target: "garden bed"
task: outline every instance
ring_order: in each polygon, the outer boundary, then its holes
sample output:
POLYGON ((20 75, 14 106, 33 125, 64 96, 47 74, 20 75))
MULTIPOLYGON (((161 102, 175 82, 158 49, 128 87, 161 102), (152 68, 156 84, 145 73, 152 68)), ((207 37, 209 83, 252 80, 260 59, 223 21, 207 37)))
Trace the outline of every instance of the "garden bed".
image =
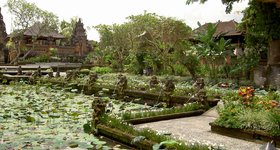
POLYGON ((146 139, 145 139, 136 143, 132 143, 131 141, 136 138, 136 137, 127 133, 123 132, 120 130, 108 127, 100 124, 100 125, 97 126, 98 132, 98 134, 105 136, 120 142, 131 146, 140 149, 147 150, 151 150, 154 144, 156 144, 157 143, 146 139))
MULTIPOLYGON (((83 93, 87 95, 98 94, 98 92, 103 91, 101 92, 110 96, 114 94, 116 91, 116 89, 112 87, 96 85, 89 90, 88 89, 88 85, 78 84, 72 83, 72 84, 61 82, 63 81, 47 81, 53 84, 59 85, 71 89, 78 89, 79 92, 83 91, 83 93)), ((144 91, 140 91, 132 90, 126 89, 128 90, 124 90, 124 95, 129 97, 130 98, 138 98, 142 99, 136 103, 142 104, 146 104, 145 103, 150 106, 156 105, 159 102, 163 101, 163 95, 161 94, 155 93, 151 93, 144 91)), ((171 96, 171 106, 182 105, 186 103, 189 103, 197 101, 196 100, 189 98, 191 97, 185 96, 171 96)), ((217 104, 219 100, 215 99, 207 99, 208 104, 212 107, 216 105, 218 105, 217 104)))
POLYGON ((176 113, 163 115, 153 116, 149 117, 139 118, 127 120, 125 121, 135 125, 136 124, 138 124, 152 122, 166 120, 179 118, 186 117, 197 116, 203 114, 205 111, 201 109, 199 110, 198 110, 187 112, 176 113))
POLYGON ((271 142, 273 139, 276 143, 276 146, 280 148, 280 137, 278 136, 272 136, 265 132, 260 130, 250 130, 234 128, 228 128, 217 125, 213 123, 210 123, 211 129, 211 131, 219 134, 228 136, 240 139, 247 140, 251 141, 264 143, 265 142, 271 142))

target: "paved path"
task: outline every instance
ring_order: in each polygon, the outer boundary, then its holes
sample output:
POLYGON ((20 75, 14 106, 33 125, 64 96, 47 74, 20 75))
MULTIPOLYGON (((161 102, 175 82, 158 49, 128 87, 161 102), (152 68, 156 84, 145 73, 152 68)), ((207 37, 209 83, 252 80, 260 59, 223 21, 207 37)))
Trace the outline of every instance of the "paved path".
POLYGON ((148 127, 159 132, 165 132, 172 133, 172 136, 176 137, 184 141, 186 141, 193 142, 198 141, 201 143, 209 144, 219 146, 224 149, 231 150, 259 150, 259 148, 263 145, 256 143, 247 141, 229 137, 221 135, 214 133, 212 133, 210 128, 209 123, 215 120, 218 114, 217 113, 215 109, 213 109, 209 111, 200 116, 194 117, 190 117, 177 119, 162 121, 149 123, 137 125, 136 126, 140 128, 148 127))

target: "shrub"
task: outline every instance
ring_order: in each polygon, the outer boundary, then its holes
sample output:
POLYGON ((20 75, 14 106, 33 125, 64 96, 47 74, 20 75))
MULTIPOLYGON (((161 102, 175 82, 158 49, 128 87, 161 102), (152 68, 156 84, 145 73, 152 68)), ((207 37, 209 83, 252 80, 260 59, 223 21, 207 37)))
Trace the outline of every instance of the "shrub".
POLYGON ((102 74, 111 73, 113 72, 112 68, 108 67, 95 67, 91 68, 91 71, 102 74))
POLYGON ((23 63, 30 63, 45 62, 49 62, 49 56, 45 55, 43 55, 39 56, 31 57, 27 59, 20 61, 23 63))

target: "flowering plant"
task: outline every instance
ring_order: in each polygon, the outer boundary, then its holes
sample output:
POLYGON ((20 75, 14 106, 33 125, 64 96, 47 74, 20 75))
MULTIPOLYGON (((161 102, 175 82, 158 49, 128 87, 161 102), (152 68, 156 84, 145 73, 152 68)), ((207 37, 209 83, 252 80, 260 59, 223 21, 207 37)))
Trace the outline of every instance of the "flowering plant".
POLYGON ((245 104, 249 104, 251 99, 254 95, 254 91, 256 91, 251 87, 240 87, 238 91, 238 95, 242 97, 243 99, 243 103, 245 104))

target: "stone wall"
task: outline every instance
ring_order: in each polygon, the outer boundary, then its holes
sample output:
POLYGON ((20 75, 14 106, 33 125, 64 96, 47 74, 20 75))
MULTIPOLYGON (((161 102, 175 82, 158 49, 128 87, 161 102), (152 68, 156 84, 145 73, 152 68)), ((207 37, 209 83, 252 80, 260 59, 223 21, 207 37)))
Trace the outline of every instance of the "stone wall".
POLYGON ((260 65, 254 69, 254 82, 257 87, 262 87, 267 86, 265 87, 277 88, 280 92, 280 66, 278 65, 274 65, 264 66, 260 65))
POLYGON ((5 61, 4 55, 5 57, 4 52, 3 50, 0 50, 0 64, 4 64, 5 62, 5 61))
POLYGON ((265 86, 269 87, 276 88, 279 90, 280 90, 280 40, 274 40, 269 42, 269 49, 267 65, 260 65, 254 69, 254 82, 257 86, 262 87, 260 86, 265 86))
POLYGON ((260 87, 264 87, 266 80, 265 73, 266 67, 264 66, 259 66, 255 68, 254 71, 254 77, 253 75, 254 82, 256 85, 256 86, 260 87))
POLYGON ((279 80, 280 74, 280 65, 272 65, 268 67, 267 68, 267 73, 268 85, 274 87, 272 88, 277 88, 279 86, 279 82, 278 82, 280 79, 279 80))

